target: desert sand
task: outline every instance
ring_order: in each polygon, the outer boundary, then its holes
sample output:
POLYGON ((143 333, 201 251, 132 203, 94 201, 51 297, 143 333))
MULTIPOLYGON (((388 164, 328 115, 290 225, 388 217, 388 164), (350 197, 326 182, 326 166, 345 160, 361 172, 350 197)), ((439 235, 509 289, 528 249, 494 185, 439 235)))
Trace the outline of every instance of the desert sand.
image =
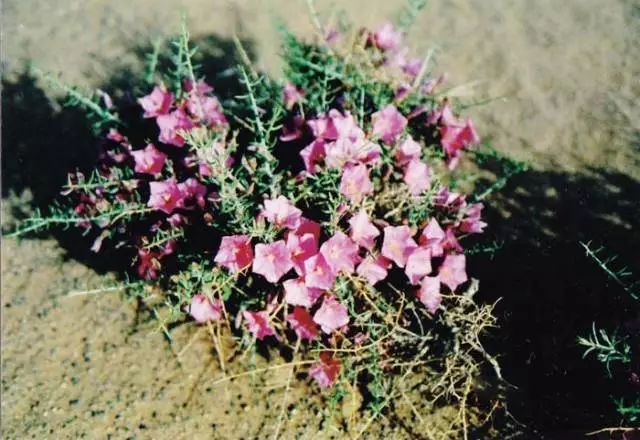
MULTIPOLYGON (((610 247, 640 273, 637 251, 640 241, 640 51, 640 4, 634 0, 431 0, 408 35, 419 52, 436 49, 437 72, 446 72, 451 85, 466 85, 455 91, 470 102, 492 99, 490 104, 467 109, 477 122, 479 132, 499 150, 530 164, 530 171, 507 185, 500 196, 489 200, 491 233, 506 240, 505 251, 490 262, 478 262, 476 271, 488 300, 504 297, 498 312, 502 327, 495 330, 490 349, 502 355, 506 379, 518 387, 509 410, 533 437, 566 438, 611 422, 608 397, 597 365, 579 365, 575 337, 596 319, 607 324, 607 308, 616 302, 605 277, 582 254, 577 240, 595 240, 610 247)), ((115 292, 68 296, 69 291, 94 289, 108 282, 112 276, 68 242, 45 236, 21 241, 2 239, 2 430, 5 438, 261 438, 271 435, 281 400, 281 379, 276 375, 228 383, 222 388, 210 385, 221 373, 205 332, 191 325, 177 327, 170 345, 149 316, 115 292)), ((234 33, 246 40, 258 67, 274 76, 279 72, 277 20, 282 19, 296 34, 311 35, 312 28, 303 0, 108 0, 5 0, 3 11, 3 222, 10 227, 14 214, 53 197, 68 166, 87 160, 78 144, 88 141, 77 117, 54 102, 58 92, 24 73, 29 65, 58 75, 63 82, 94 88, 111 84, 115 66, 139 69, 139 59, 131 49, 177 32, 184 12, 195 41, 214 34, 226 50, 234 33)), ((289 398, 294 404, 282 438, 342 438, 345 434, 320 425, 312 400, 307 401, 303 380, 289 398)), ((328 13, 338 6, 357 24, 370 27, 395 16, 403 1, 353 0, 333 3, 317 0, 319 12, 328 13)), ((408 429, 383 418, 371 433, 409 439, 427 432, 418 425, 408 429)), ((244 365, 230 365, 239 372, 244 365)))

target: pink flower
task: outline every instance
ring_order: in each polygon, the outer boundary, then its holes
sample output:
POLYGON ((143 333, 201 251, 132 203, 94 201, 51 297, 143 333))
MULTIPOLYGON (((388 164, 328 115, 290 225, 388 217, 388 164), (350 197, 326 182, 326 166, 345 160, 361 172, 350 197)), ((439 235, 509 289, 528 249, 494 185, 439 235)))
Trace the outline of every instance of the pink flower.
POLYGON ((174 95, 163 88, 156 85, 150 94, 138 99, 138 102, 144 110, 143 118, 149 118, 156 117, 168 113, 173 101, 174 95))
POLYGON ((312 306, 322 293, 321 289, 307 287, 304 278, 301 277, 296 279, 290 279, 283 282, 283 286, 285 291, 285 300, 288 304, 302 306, 308 308, 312 306))
POLYGON ((309 312, 304 307, 295 307, 292 313, 287 316, 287 320, 297 335, 300 340, 314 340, 318 334, 318 329, 309 312))
POLYGON ((419 143, 413 140, 413 139, 410 135, 397 147, 395 157, 397 162, 399 166, 404 166, 408 164, 412 161, 420 159, 422 149, 419 143))
POLYGON ((195 321, 199 323, 204 323, 210 321, 217 321, 221 317, 222 307, 219 300, 212 301, 206 296, 202 294, 199 294, 192 297, 191 302, 188 308, 188 312, 195 321))
POLYGON ((304 274, 304 262, 309 258, 318 252, 318 245, 317 240, 312 233, 306 233, 301 236, 292 232, 287 235, 287 244, 295 270, 298 275, 303 276, 304 274))
POLYGON ((331 140, 335 140, 338 136, 335 127, 332 122, 326 115, 321 115, 317 119, 309 120, 307 123, 311 129, 313 134, 316 139, 331 140))
POLYGON ((295 229, 299 226, 302 213, 300 209, 296 208, 287 198, 281 195, 275 199, 265 200, 262 214, 269 222, 278 227, 282 228, 295 229))
POLYGON ((183 88, 186 92, 200 95, 204 95, 213 91, 213 87, 211 86, 203 80, 197 80, 195 84, 195 89, 193 83, 190 79, 186 79, 183 83, 183 88))
POLYGON ((271 326, 269 322, 269 316, 267 311, 251 312, 253 311, 244 310, 243 315, 244 319, 246 319, 249 331, 254 335, 254 337, 262 341, 265 337, 275 335, 275 331, 271 326))
POLYGON ((262 275, 271 283, 277 283, 283 275, 285 275, 293 266, 288 250, 284 241, 280 240, 270 244, 257 244, 255 247, 255 257, 253 263, 253 272, 262 275))
POLYGON ((441 187, 436 194, 434 198, 434 204, 437 206, 448 208, 453 210, 457 210, 466 204, 465 200, 465 196, 455 192, 450 192, 447 187, 441 187))
POLYGON ((433 257, 438 257, 442 256, 444 251, 443 246, 443 242, 445 238, 445 231, 440 226, 436 219, 432 218, 428 224, 424 229, 420 237, 420 244, 429 249, 433 257))
POLYGON ((359 261, 358 251, 358 247, 347 235, 342 232, 338 231, 328 240, 323 243, 320 248, 320 252, 331 267, 335 273, 342 271, 346 273, 353 273, 355 264, 359 261))
POLYGON ((329 117, 334 128, 335 128, 336 138, 350 141, 354 143, 359 140, 364 139, 365 135, 362 129, 358 125, 355 119, 350 112, 341 113, 335 109, 329 111, 329 117))
POLYGON ((380 231, 371 223, 368 216, 364 210, 360 210, 359 213, 354 216, 348 221, 351 228, 351 239, 360 246, 370 250, 373 248, 376 237, 380 236, 380 231))
POLYGON ((305 166, 305 170, 310 173, 316 173, 318 170, 318 164, 324 159, 325 155, 325 141, 321 139, 317 139, 300 151, 300 155, 302 158, 305 166))
POLYGON ((117 129, 113 128, 110 128, 109 131, 106 136, 107 139, 118 143, 124 144, 128 143, 128 141, 126 137, 120 133, 117 129))
POLYGON ((368 170, 366 166, 362 164, 346 166, 343 172, 340 184, 340 193, 353 203, 359 203, 365 195, 373 193, 373 186, 369 176, 368 170))
POLYGON ((183 195, 184 199, 194 200, 200 208, 204 208, 205 202, 205 197, 207 193, 207 188, 196 179, 191 177, 182 182, 177 185, 183 195))
POLYGON ((284 86, 283 91, 283 95, 285 107, 287 110, 291 110, 296 103, 301 102, 305 94, 293 84, 288 81, 284 86))
POLYGON ((321 306, 314 315, 313 319, 321 328, 324 333, 329 334, 338 329, 347 325, 349 321, 347 310, 347 308, 343 305, 333 296, 326 296, 321 306))
POLYGON ((387 276, 388 270, 390 263, 386 258, 379 256, 375 258, 371 256, 367 256, 357 268, 357 274, 365 278, 369 283, 373 285, 380 281, 384 280, 387 276))
POLYGON ((396 89, 394 95, 394 100, 395 102, 399 102, 405 99, 409 94, 411 90, 411 86, 410 85, 406 83, 401 83, 396 89))
POLYGON ((349 139, 339 139, 334 142, 328 143, 325 146, 326 157, 325 162, 328 167, 340 169, 346 166, 359 163, 366 164, 373 164, 380 161, 381 153, 381 149, 379 145, 364 139, 354 141, 349 139))
POLYGON ((418 76, 422 68, 423 60, 417 57, 415 57, 407 60, 400 66, 403 72, 404 73, 413 79, 418 76))
POLYGON ((395 262, 397 266, 404 267, 409 256, 418 246, 414 240, 413 240, 411 231, 409 227, 405 225, 396 227, 390 226, 384 228, 384 239, 381 254, 385 257, 395 262))
POLYGON ((159 260, 162 256, 162 254, 158 252, 154 252, 147 249, 138 249, 138 275, 142 278, 146 280, 152 280, 158 278, 158 271, 162 268, 159 260))
POLYGON ((377 47, 382 50, 394 50, 401 44, 402 40, 402 32, 395 29, 392 23, 386 22, 377 29, 374 33, 374 42, 377 47))
POLYGON ((448 103, 445 102, 443 105, 438 108, 431 111, 428 115, 426 123, 429 125, 438 124, 445 126, 455 126, 459 125, 457 118, 453 114, 451 108, 448 103))
POLYGON ((187 101, 187 108, 190 114, 198 121, 208 126, 222 126, 227 124, 227 120, 223 112, 222 107, 216 97, 205 96, 198 94, 191 94, 187 101))
POLYGON ((149 183, 150 191, 150 197, 147 206, 160 210, 168 214, 172 213, 174 209, 184 207, 184 197, 183 193, 176 182, 175 178, 170 178, 163 181, 149 183))
POLYGON ((450 169, 455 168, 461 154, 461 150, 469 145, 479 143, 480 140, 471 120, 469 118, 464 126, 452 125, 447 125, 440 128, 441 143, 448 158, 448 165, 450 169))
POLYGON ((131 154, 134 158, 135 164, 134 170, 139 173, 156 174, 160 173, 164 166, 167 156, 156 148, 153 144, 148 144, 145 149, 141 150, 132 151, 131 154))
POLYGON ((340 372, 341 366, 339 360, 335 359, 328 352, 322 352, 320 355, 320 362, 313 365, 312 366, 309 371, 309 376, 313 378, 317 382, 320 387, 325 388, 333 386, 340 372))
POLYGON ((412 285, 417 285, 423 277, 427 275, 432 271, 431 262, 431 252, 428 248, 417 247, 408 258, 407 261, 405 272, 409 280, 412 285))
POLYGON ((463 249, 456 237, 454 231, 452 227, 448 227, 445 232, 445 237, 442 241, 442 246, 445 251, 451 251, 461 253, 463 249))
POLYGON ((299 226, 294 232, 297 236, 302 236, 306 234, 312 234, 318 243, 320 236, 321 228, 320 224, 305 217, 301 217, 299 226))
POLYGON ((481 212, 483 208, 483 203, 476 203, 468 206, 465 211, 465 216, 461 222, 460 227, 460 231, 467 233, 482 233, 484 228, 487 226, 487 223, 481 221, 481 212))
POLYGON ((159 115, 156 119, 157 124, 160 129, 159 141, 168 144, 180 147, 184 146, 184 139, 180 133, 189 130, 193 128, 193 124, 186 113, 182 108, 180 108, 170 113, 159 115))
POLYGON ((253 251, 251 245, 250 237, 243 235, 223 236, 217 255, 213 258, 215 262, 226 268, 233 273, 237 273, 251 265, 253 261, 253 251))
POLYGON ((412 160, 406 167, 404 175, 404 182, 408 185, 410 193, 414 196, 418 196, 430 187, 430 171, 427 165, 423 162, 419 160, 412 160))
POLYGON ((442 296, 440 292, 440 281, 438 277, 426 277, 423 279, 417 294, 418 298, 425 306, 430 313, 434 314, 439 307, 442 300, 442 296))
POLYGON ((329 265, 324 256, 320 253, 307 259, 304 264, 305 274, 305 280, 308 287, 326 290, 332 287, 336 277, 336 273, 333 268, 329 265))
POLYGON ((397 138, 404 130, 407 124, 407 119, 398 111, 394 105, 390 104, 372 115, 372 120, 373 128, 372 132, 373 136, 381 138, 386 144, 393 144, 397 138))
POLYGON ((459 285, 465 283, 468 279, 466 272, 466 259, 464 255, 447 255, 444 260, 439 269, 438 277, 442 283, 448 286, 453 293, 459 285))

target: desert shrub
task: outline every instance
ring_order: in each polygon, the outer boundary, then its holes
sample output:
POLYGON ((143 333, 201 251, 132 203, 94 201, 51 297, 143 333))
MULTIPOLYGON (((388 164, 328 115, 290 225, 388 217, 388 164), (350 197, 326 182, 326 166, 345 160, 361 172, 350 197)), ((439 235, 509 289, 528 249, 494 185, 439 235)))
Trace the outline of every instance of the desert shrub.
MULTIPOLYGON (((146 79, 152 83, 138 100, 114 99, 103 93, 91 98, 69 88, 71 103, 85 108, 102 142, 98 165, 89 172, 71 172, 61 198, 50 209, 25 220, 14 234, 21 235, 51 227, 76 227, 93 238, 92 251, 115 248, 132 263, 123 287, 155 313, 168 338, 171 325, 189 318, 209 329, 224 375, 227 358, 267 344, 289 353, 291 370, 303 368, 334 403, 349 393, 362 393, 372 415, 361 431, 394 401, 413 391, 431 406, 458 404, 458 412, 444 436, 467 430, 473 395, 485 360, 499 373, 499 367, 481 345, 480 336, 495 323, 491 306, 474 301, 479 282, 468 277, 466 253, 479 253, 483 245, 466 246, 487 226, 481 219, 482 200, 503 182, 470 196, 462 191, 474 177, 464 162, 474 158, 484 160, 496 154, 480 144, 472 120, 461 118, 457 101, 447 98, 443 77, 433 77, 430 57, 414 58, 403 44, 404 31, 387 22, 374 31, 349 28, 327 29, 314 14, 318 37, 306 42, 283 30, 284 81, 276 81, 256 71, 249 61, 235 68, 242 92, 221 102, 194 63, 195 50, 185 29, 172 44, 165 60, 159 48, 150 55, 146 79), (226 353, 220 339, 224 333, 236 339, 234 353, 226 353), (155 71, 168 61, 171 67, 165 71, 155 71)), ((422 2, 411 2, 414 8, 401 18, 407 26, 422 2)), ((522 167, 517 164, 506 171, 515 173, 522 167)))

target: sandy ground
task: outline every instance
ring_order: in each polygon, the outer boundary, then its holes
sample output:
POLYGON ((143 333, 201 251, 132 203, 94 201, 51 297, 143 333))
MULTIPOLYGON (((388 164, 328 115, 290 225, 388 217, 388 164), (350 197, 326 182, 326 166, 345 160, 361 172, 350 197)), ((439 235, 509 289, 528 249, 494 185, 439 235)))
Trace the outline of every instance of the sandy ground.
MULTIPOLYGON (((500 200, 502 226, 494 229, 524 240, 527 256, 525 273, 516 271, 514 277, 542 277, 550 247, 538 254, 541 241, 555 242, 566 235, 566 226, 582 230, 570 239, 606 238, 617 252, 628 253, 639 241, 631 232, 638 224, 640 106, 640 3, 629 0, 448 0, 430 1, 409 36, 419 51, 437 48, 438 72, 447 72, 452 84, 464 84, 469 99, 500 98, 488 106, 471 109, 482 134, 491 138, 496 147, 532 164, 532 172, 500 200)), ((99 287, 110 277, 89 268, 53 238, 21 241, 2 240, 2 428, 5 438, 262 438, 271 434, 281 396, 277 377, 267 377, 260 382, 242 381, 220 388, 208 386, 219 372, 205 333, 186 325, 176 329, 172 346, 155 329, 154 322, 115 294, 65 297, 70 290, 99 287)), ((11 221, 12 210, 29 205, 9 192, 29 190, 38 202, 51 195, 60 182, 41 179, 37 172, 64 155, 70 164, 83 154, 49 149, 52 136, 79 141, 70 118, 48 99, 56 93, 21 74, 30 62, 44 71, 58 73, 65 82, 93 87, 107 85, 115 66, 138 64, 130 49, 178 30, 180 13, 184 11, 195 39, 213 34, 224 40, 236 32, 248 41, 256 56, 256 64, 274 75, 278 71, 276 19, 281 18, 298 34, 312 31, 302 0, 241 1, 167 0, 5 0, 3 7, 3 160, 12 160, 7 151, 33 158, 18 148, 39 150, 34 162, 21 164, 35 172, 16 176, 15 169, 3 164, 4 223, 11 221)), ((284 438, 321 438, 341 435, 327 426, 319 427, 310 403, 302 402, 287 425, 284 438)), ((351 0, 339 4, 358 24, 373 25, 394 14, 403 2, 351 0)), ((531 345, 528 363, 517 356, 506 360, 517 385, 535 384, 532 362, 545 362, 549 344, 531 345)), ((590 413, 579 408, 540 421, 540 430, 581 430, 590 413)), ((554 400, 553 390, 536 392, 531 385, 522 414, 545 413, 541 407, 554 400)), ((501 294, 513 287, 495 277, 488 284, 501 294)), ((412 436, 405 430, 380 428, 401 438, 412 436)), ((545 288, 527 279, 527 292, 545 288)), ((294 389, 292 401, 304 395, 304 385, 294 389)), ((318 0, 319 11, 330 11, 331 3, 318 0)), ((589 316, 566 325, 588 326, 589 316)), ((561 269, 570 264, 571 254, 561 257, 561 269)), ((521 338, 527 331, 515 325, 515 337, 521 338)), ((563 284, 562 292, 576 288, 570 280, 563 284)), ((515 310, 528 309, 528 303, 517 304, 515 310)))

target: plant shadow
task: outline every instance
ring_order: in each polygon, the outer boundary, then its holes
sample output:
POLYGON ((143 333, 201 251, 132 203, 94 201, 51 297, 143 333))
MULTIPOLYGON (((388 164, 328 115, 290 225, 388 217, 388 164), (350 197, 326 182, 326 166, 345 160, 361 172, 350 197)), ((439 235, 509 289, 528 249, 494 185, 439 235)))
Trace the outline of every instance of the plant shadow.
MULTIPOLYGON (((2 163, 2 196, 11 211, 12 221, 22 219, 35 209, 44 210, 60 197, 60 191, 67 181, 67 172, 77 170, 88 173, 95 165, 106 130, 98 134, 94 133, 85 112, 78 107, 64 106, 51 96, 55 92, 26 66, 20 73, 2 76, 2 146, 4 159, 2 163), (20 198, 26 189, 31 193, 30 206, 26 209, 20 198)), ((198 49, 193 59, 205 80, 212 85, 222 104, 242 91, 236 67, 241 63, 234 41, 215 35, 206 35, 193 40, 198 49)), ((96 87, 111 96, 124 120, 138 120, 141 110, 135 99, 150 92, 152 84, 145 82, 145 66, 124 64, 113 68, 108 81, 96 87)), ((66 251, 66 257, 78 260, 99 272, 131 270, 127 262, 133 259, 122 254, 130 251, 103 249, 98 255, 90 250, 95 235, 79 238, 78 230, 51 230, 34 235, 39 237, 54 236, 66 251)), ((127 127, 126 134, 133 144, 145 143, 150 137, 149 133, 158 129, 154 125, 143 122, 135 126, 127 127)), ((138 60, 142 60, 155 49, 153 43, 130 48, 138 60)), ((255 59, 254 45, 251 41, 239 40, 249 60, 255 59)), ((167 57, 159 56, 155 71, 169 71, 171 64, 167 57)), ((158 42, 162 54, 172 41, 168 38, 158 42)))
POLYGON ((640 387, 631 383, 629 374, 640 371, 637 358, 631 366, 617 369, 612 367, 613 379, 607 378, 605 367, 592 355, 583 360, 584 349, 577 345, 577 336, 589 336, 593 322, 598 328, 617 330, 640 317, 639 305, 589 257, 580 243, 593 241, 593 247, 605 246, 607 255, 619 255, 614 265, 618 268, 626 265, 636 275, 640 274, 640 262, 636 251, 640 248, 640 202, 640 182, 626 175, 600 169, 587 169, 584 173, 576 174, 548 171, 529 171, 515 177, 489 204, 486 214, 491 234, 506 242, 493 259, 475 255, 468 264, 473 275, 481 280, 481 294, 484 301, 498 301, 496 308, 500 326, 489 343, 490 352, 499 353, 505 379, 518 388, 510 391, 509 410, 514 417, 545 438, 573 438, 568 430, 576 430, 575 436, 607 426, 617 426, 621 418, 615 413, 612 397, 639 395, 640 387))

